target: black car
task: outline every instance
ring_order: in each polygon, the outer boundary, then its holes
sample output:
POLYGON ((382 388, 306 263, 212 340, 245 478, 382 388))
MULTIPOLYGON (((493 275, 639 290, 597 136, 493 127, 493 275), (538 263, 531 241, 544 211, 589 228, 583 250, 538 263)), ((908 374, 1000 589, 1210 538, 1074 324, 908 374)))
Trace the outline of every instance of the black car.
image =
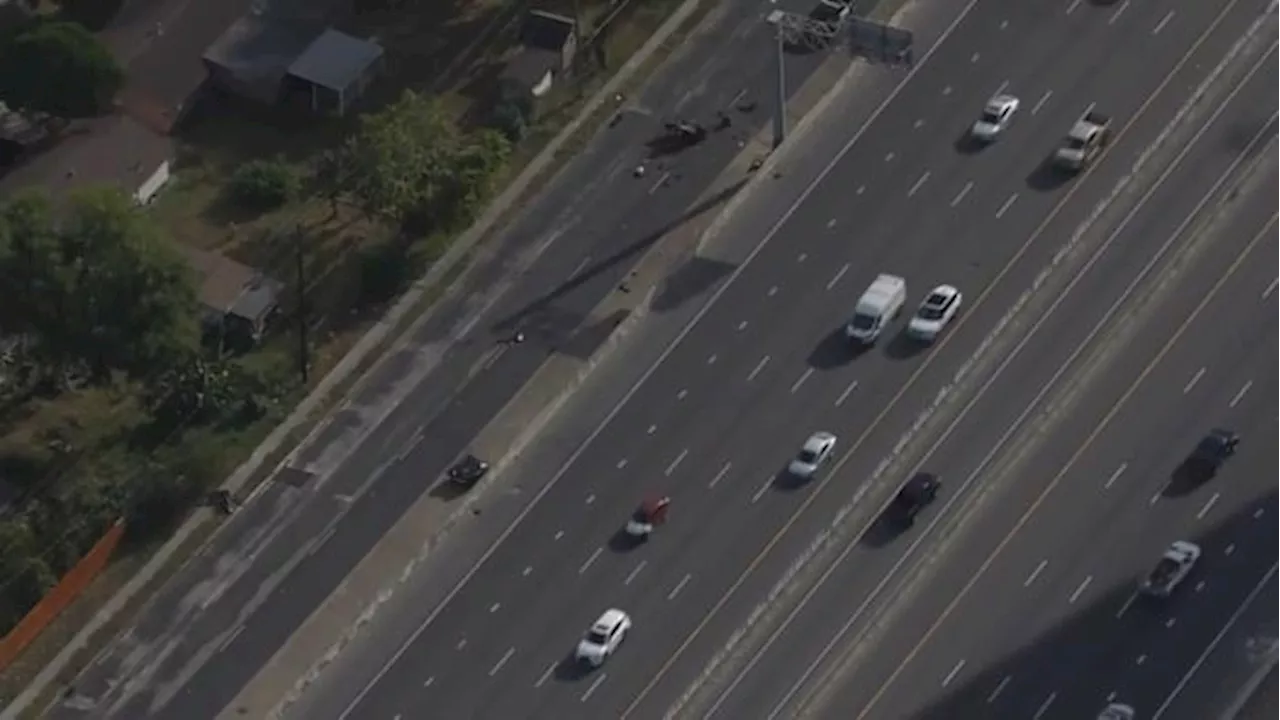
POLYGON ((918 473, 909 480, 899 491, 890 506, 890 514, 896 521, 908 525, 913 524, 917 514, 934 501, 941 485, 940 481, 936 476, 926 473, 918 473))
POLYGON ((489 463, 467 454, 447 470, 447 477, 450 483, 468 490, 477 484, 487 473, 489 469, 489 463))
POLYGON ((1208 480, 1215 476, 1218 471, 1227 460, 1235 454, 1240 438, 1233 432, 1227 429, 1215 428, 1208 433, 1199 443, 1185 462, 1186 469, 1198 480, 1208 480))

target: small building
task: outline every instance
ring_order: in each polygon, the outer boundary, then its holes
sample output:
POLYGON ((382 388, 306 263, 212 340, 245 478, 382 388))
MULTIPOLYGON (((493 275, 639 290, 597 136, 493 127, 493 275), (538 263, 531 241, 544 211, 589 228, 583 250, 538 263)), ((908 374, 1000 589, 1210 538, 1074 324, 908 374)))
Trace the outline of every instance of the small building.
POLYGON ((253 343, 261 339, 272 316, 278 308, 283 287, 282 283, 250 267, 217 253, 181 245, 189 264, 196 272, 198 279, 197 296, 203 310, 202 323, 206 333, 212 333, 234 345, 239 339, 253 343))
POLYGON ((575 19, 562 15, 537 9, 528 11, 521 26, 519 37, 520 48, 507 64, 502 73, 503 93, 507 95, 520 94, 533 98, 540 98, 549 92, 556 78, 570 69, 577 49, 577 28, 575 19))
POLYGON ((291 94, 298 91, 306 95, 311 112, 331 112, 341 117, 359 97, 382 66, 384 56, 383 49, 374 42, 360 39, 329 28, 311 43, 289 66, 286 75, 286 86, 291 94))
POLYGON ((291 65, 323 31, 323 26, 302 22, 283 21, 264 15, 247 14, 230 26, 205 52, 202 59, 205 65, 210 85, 231 94, 265 104, 275 104, 282 98, 284 80, 291 65))

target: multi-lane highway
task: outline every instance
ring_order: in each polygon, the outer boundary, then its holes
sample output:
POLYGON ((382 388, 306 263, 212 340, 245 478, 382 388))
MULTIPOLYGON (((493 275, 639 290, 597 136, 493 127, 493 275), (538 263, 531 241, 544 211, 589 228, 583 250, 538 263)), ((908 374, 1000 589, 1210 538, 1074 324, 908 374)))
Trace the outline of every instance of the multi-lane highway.
POLYGON ((723 711, 725 717, 757 716, 769 704, 809 697, 789 691, 827 639, 864 600, 882 600, 883 581, 900 572, 904 541, 867 551, 859 561, 834 563, 844 598, 783 627, 777 643, 765 632, 757 654, 733 655, 753 639, 743 626, 771 627, 757 608, 781 575, 799 581, 808 570, 797 564, 820 530, 869 514, 892 493, 895 480, 877 466, 924 410, 969 392, 989 406, 972 414, 934 460, 958 486, 1008 424, 1076 346, 1093 347, 1090 328, 1182 238, 1174 208, 1191 210, 1260 132, 1274 134, 1274 104, 1263 103, 1275 74, 1244 77, 1259 58, 1241 59, 1214 81, 1208 112, 1185 113, 1189 98, 1268 5, 1253 0, 1221 0, 1193 5, 970 2, 921 21, 916 41, 929 49, 904 83, 862 123, 814 137, 800 155, 829 160, 794 204, 762 197, 725 241, 703 253, 727 274, 704 307, 616 405, 603 410, 584 399, 578 418, 588 439, 555 464, 525 465, 514 472, 550 484, 440 607, 427 607, 394 647, 369 647, 340 665, 361 690, 327 711, 344 718, 416 717, 425 709, 449 717, 660 717, 679 699, 687 712, 723 711), (914 302, 936 282, 957 283, 970 298, 959 326, 926 353, 894 339, 858 358, 832 337, 867 281, 879 270, 906 275, 914 302), (1045 171, 1041 163, 1077 114, 1094 105, 1116 118, 1116 141, 1096 168, 1068 183, 1045 171), (620 653, 599 671, 584 674, 566 659, 587 624, 610 605, 628 610, 637 624, 620 653), (980 153, 955 142, 988 95, 1001 89, 1022 95, 1025 108, 1005 138, 980 153), (835 430, 843 439, 837 463, 805 488, 778 485, 777 474, 810 430, 835 430), (646 547, 622 552, 610 540, 639 499, 652 492, 674 497, 672 520, 646 547), (950 382, 968 361, 990 384, 961 387, 950 382), (1185 115, 1153 159, 1146 152, 1181 108, 1185 115), (993 368, 1001 347, 1021 360, 993 368), (704 694, 685 692, 695 677, 704 694))

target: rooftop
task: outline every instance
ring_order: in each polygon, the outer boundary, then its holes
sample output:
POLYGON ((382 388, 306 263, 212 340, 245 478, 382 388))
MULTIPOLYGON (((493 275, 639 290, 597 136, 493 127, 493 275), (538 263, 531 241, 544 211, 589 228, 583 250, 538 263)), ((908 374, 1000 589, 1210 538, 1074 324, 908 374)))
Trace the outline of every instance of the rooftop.
POLYGON ((382 57, 384 51, 376 43, 356 38, 329 28, 311 43, 306 49, 288 68, 288 74, 324 88, 336 91, 343 91, 352 85, 368 68, 382 57))

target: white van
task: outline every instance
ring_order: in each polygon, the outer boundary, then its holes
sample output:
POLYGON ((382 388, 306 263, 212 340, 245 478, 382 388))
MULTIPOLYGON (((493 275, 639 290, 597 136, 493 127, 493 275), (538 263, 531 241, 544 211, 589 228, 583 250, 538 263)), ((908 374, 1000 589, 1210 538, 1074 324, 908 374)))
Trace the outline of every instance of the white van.
POLYGON ((871 284, 857 302, 853 316, 845 328, 846 335, 850 340, 866 345, 874 344, 885 327, 900 314, 906 299, 906 287, 904 278, 887 274, 881 274, 871 284))

